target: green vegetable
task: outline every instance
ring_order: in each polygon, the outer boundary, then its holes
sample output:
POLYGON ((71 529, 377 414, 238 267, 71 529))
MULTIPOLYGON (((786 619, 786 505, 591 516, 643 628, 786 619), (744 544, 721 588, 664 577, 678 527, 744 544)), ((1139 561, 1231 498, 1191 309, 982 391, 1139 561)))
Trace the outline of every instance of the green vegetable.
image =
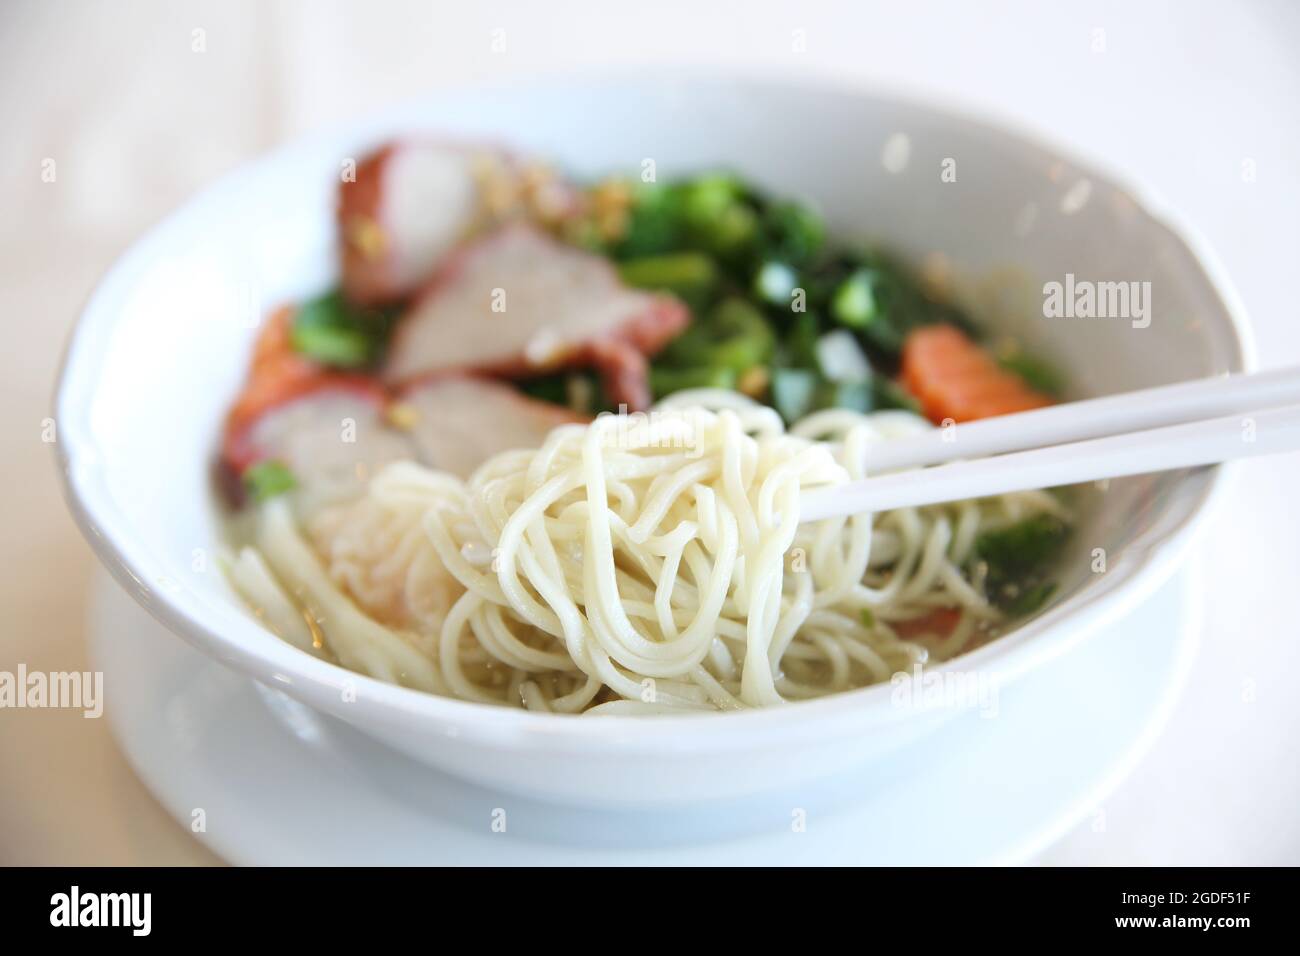
POLYGON ((799 280, 795 270, 783 262, 773 260, 764 263, 756 272, 753 285, 754 295, 762 301, 787 310, 791 308, 793 295, 799 280))
POLYGON ((666 348, 657 364, 664 367, 695 368, 705 367, 726 368, 739 373, 753 366, 765 364, 770 358, 774 349, 774 334, 766 319, 753 305, 737 296, 725 300, 707 314, 700 317, 666 348))
POLYGON ((733 297, 725 300, 715 308, 709 318, 712 333, 719 343, 710 350, 713 364, 720 364, 740 372, 770 360, 774 349, 774 333, 763 314, 743 299, 733 297))
POLYGON ((708 300, 718 281, 717 269, 712 259, 705 254, 696 252, 682 252, 624 260, 618 267, 620 276, 625 283, 640 288, 665 290, 671 292, 696 308, 708 300))
POLYGON ((821 218, 809 207, 791 202, 775 203, 766 213, 765 222, 771 247, 781 256, 793 263, 801 265, 809 261, 823 248, 825 241, 825 229, 821 218))
POLYGON ((1001 367, 1017 375, 1032 388, 1047 395, 1058 396, 1064 391, 1063 377, 1057 369, 1049 363, 1023 353, 1018 352, 1011 355, 999 357, 1001 367))
POLYGON ((295 325, 292 335, 292 342, 295 350, 324 364, 343 367, 360 367, 369 363, 371 354, 371 343, 363 333, 350 329, 322 326, 299 327, 295 325))
POLYGON ((297 483, 293 474, 283 462, 268 460, 254 464, 245 470, 242 477, 244 485, 257 503, 262 503, 278 495, 293 489, 297 483))
POLYGON ((855 341, 846 330, 836 330, 824 335, 819 334, 819 321, 814 313, 798 314, 782 342, 779 359, 783 404, 776 401, 778 388, 774 372, 772 392, 773 403, 788 421, 815 410, 838 407, 864 412, 882 409, 904 409, 916 412, 920 407, 913 397, 885 375, 877 373, 862 354, 855 341))
POLYGON ((873 629, 876 625, 876 619, 872 610, 867 607, 863 607, 860 611, 860 619, 863 626, 869 629, 873 629))
POLYGON ((839 384, 854 384, 870 382, 871 376, 871 367, 853 335, 845 330, 839 329, 822 336, 816 343, 816 356, 819 369, 825 380, 839 384))
POLYGON ((710 248, 720 255, 733 256, 742 253, 750 247, 759 234, 759 220, 755 211, 746 205, 736 204, 727 208, 704 232, 704 238, 710 248))
POLYGON ((678 251, 682 248, 680 202, 679 192, 671 186, 655 184, 641 184, 634 193, 626 230, 614 253, 620 258, 637 257, 678 251))
POLYGON ((339 292, 335 291, 307 302, 295 312, 291 333, 291 344, 295 351, 326 365, 353 368, 370 364, 377 355, 382 339, 387 330, 382 316, 357 313, 350 308, 339 292))
POLYGON ((584 371, 571 371, 554 373, 519 382, 518 387, 523 393, 535 399, 566 407, 581 414, 594 414, 606 410, 614 410, 605 395, 597 375, 584 371))
POLYGON ((836 322, 854 329, 863 330, 880 316, 873 288, 872 271, 865 269, 859 269, 846 279, 836 290, 831 301, 831 313, 836 322))
POLYGON ((1055 582, 1041 582, 1025 588, 1015 597, 1010 599, 1003 604, 1003 610, 1013 617, 1023 617, 1034 613, 1041 609, 1055 591, 1057 586, 1055 582))
POLYGON ((736 178, 722 174, 706 174, 681 185, 681 202, 682 214, 686 222, 696 229, 707 230, 732 207, 743 201, 745 188, 736 178))
POLYGON ((681 390, 697 388, 735 388, 738 374, 733 369, 718 367, 679 368, 651 367, 649 377, 651 389, 656 399, 681 390))
POLYGON ((736 261, 753 246, 761 235, 759 215, 749 202, 749 190, 743 182, 732 176, 721 174, 709 174, 679 184, 681 224, 692 245, 736 261))
POLYGON ((873 393, 870 381, 843 382, 821 381, 815 395, 815 409, 842 408, 863 413, 871 411, 873 407, 873 393))
MULTIPOLYGON (((623 281, 632 286, 670 291, 690 305, 695 321, 651 363, 655 394, 703 385, 760 383, 745 374, 756 367, 769 372, 768 395, 788 422, 819 408, 842 407, 866 411, 889 408, 918 409, 914 398, 888 377, 897 371, 903 341, 913 329, 937 322, 951 323, 977 338, 978 331, 960 308, 933 298, 909 266, 873 249, 830 238, 820 214, 806 203, 768 199, 759 188, 732 174, 713 171, 667 183, 633 183, 626 231, 603 251, 617 261, 623 281), (802 290, 798 313, 793 307, 795 290, 802 290), (827 341, 827 334, 839 329, 840 338, 827 341)), ((1016 354, 1005 364, 1042 391, 1055 392, 1047 367, 1016 354)), ((552 388, 546 400, 565 402, 558 389, 552 388)), ((584 238, 575 231, 568 240, 580 244, 584 238)))
POLYGON ((877 362, 882 362, 886 370, 894 369, 906 335, 914 329, 939 322, 951 323, 977 338, 970 319, 957 308, 929 298, 916 278, 907 269, 873 252, 843 251, 820 268, 814 280, 815 290, 814 301, 828 301, 833 320, 854 330, 877 362))
POLYGON ((561 374, 554 374, 531 379, 520 383, 519 388, 525 394, 536 399, 558 405, 566 405, 568 397, 567 375, 561 374))
POLYGON ((875 375, 872 379, 872 388, 873 408, 877 410, 890 409, 903 409, 920 415, 920 404, 913 396, 900 386, 883 375, 875 375))
POLYGON ((772 371, 770 387, 772 405, 787 423, 792 423, 803 417, 812 409, 819 384, 817 375, 808 369, 777 368, 772 371))
POLYGON ((976 539, 975 550, 979 557, 989 564, 990 574, 1014 575, 1032 570, 1053 557, 1067 536, 1069 528, 1060 518, 1048 513, 1040 513, 1004 528, 984 532, 976 539))
POLYGON ((816 370, 818 366, 816 347, 820 334, 820 323, 815 313, 795 313, 793 321, 782 345, 783 364, 794 367, 816 370))
POLYGON ((866 346, 880 355, 887 357, 891 360, 896 360, 901 353, 906 332, 900 332, 894 323, 882 319, 871 323, 860 332, 860 338, 866 346))
POLYGON ((1041 576, 1059 552, 1069 534, 1069 526, 1055 515, 1041 513, 1004 528, 988 531, 977 537, 975 544, 975 555, 987 565, 985 584, 989 598, 1011 616, 1022 616, 1038 609, 1050 596, 1056 586, 1041 576))

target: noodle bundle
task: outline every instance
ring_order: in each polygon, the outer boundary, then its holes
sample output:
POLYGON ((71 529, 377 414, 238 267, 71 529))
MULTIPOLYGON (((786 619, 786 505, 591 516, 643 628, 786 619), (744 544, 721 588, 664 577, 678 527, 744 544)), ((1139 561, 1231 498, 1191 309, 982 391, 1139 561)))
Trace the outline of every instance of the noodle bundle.
POLYGON ((288 640, 379 678, 458 698, 556 712, 679 712, 768 706, 888 680, 894 672, 954 656, 987 637, 1003 615, 984 595, 973 550, 981 531, 1061 506, 1045 491, 800 524, 798 497, 805 487, 843 483, 865 475, 875 443, 931 426, 907 412, 821 411, 786 431, 777 413, 731 392, 679 392, 647 415, 607 416, 554 429, 540 449, 506 452, 487 461, 466 482, 405 461, 389 465, 372 480, 364 497, 298 519, 283 498, 262 505, 254 547, 240 554, 231 578, 263 619, 288 640), (936 626, 936 612, 947 614, 951 627, 936 626))

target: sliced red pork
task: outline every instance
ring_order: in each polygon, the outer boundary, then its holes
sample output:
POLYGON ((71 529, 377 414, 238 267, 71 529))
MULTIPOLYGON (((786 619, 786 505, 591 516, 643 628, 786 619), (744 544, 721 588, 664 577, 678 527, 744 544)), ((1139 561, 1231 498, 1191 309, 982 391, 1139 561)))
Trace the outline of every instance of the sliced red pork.
POLYGON ((399 322, 382 377, 390 383, 403 383, 434 374, 461 369, 521 377, 564 367, 592 366, 599 371, 608 399, 641 410, 650 403, 645 356, 654 354, 689 323, 689 309, 673 298, 625 287, 609 261, 565 244, 529 225, 515 224, 501 228, 454 253, 399 322))
POLYGON ((551 430, 560 425, 588 420, 565 408, 525 396, 509 384, 459 375, 440 377, 419 383, 406 391, 393 407, 391 419, 405 428, 421 462, 429 467, 466 477, 485 460, 502 451, 540 447, 551 430))
POLYGON ((277 461, 288 467, 298 484, 314 501, 344 499, 358 495, 377 471, 390 462, 415 458, 416 453, 408 435, 388 425, 386 393, 372 383, 340 376, 323 376, 311 389, 269 407, 242 426, 227 431, 224 459, 237 473, 260 461, 277 461))
POLYGON ((338 220, 342 243, 343 287, 349 298, 361 304, 381 304, 402 300, 424 284, 447 253, 472 232, 513 218, 531 218, 550 223, 564 217, 577 199, 573 190, 540 167, 527 166, 498 150, 446 143, 413 141, 387 144, 358 165, 355 180, 343 182, 339 191, 338 220))
POLYGON ((226 421, 221 455, 224 477, 238 479, 248 467, 261 461, 277 460, 289 467, 300 480, 316 478, 335 484, 343 474, 362 480, 376 468, 396 458, 412 457, 409 441, 384 426, 388 396, 382 385, 370 378, 328 370, 292 349, 293 308, 283 308, 266 318, 257 340, 247 380, 226 421))
POLYGON ((530 398, 504 382, 451 374, 417 382, 394 401, 385 386, 373 378, 331 371, 293 351, 291 337, 292 309, 282 309, 269 317, 259 335, 247 381, 227 417, 221 450, 219 475, 233 503, 244 500, 242 477, 248 468, 262 461, 280 461, 307 493, 297 496, 311 507, 321 502, 358 496, 371 476, 391 461, 410 460, 464 477, 491 455, 507 449, 539 447, 552 427, 584 419, 566 408, 530 398))
POLYGON ((292 473, 308 511, 321 503, 355 498, 379 469, 394 461, 409 460, 465 478, 488 457, 505 450, 539 447, 555 426, 588 420, 566 408, 530 398, 508 383, 456 375, 443 376, 417 383, 394 402, 377 383, 363 378, 320 372, 309 378, 282 380, 278 392, 268 387, 264 372, 254 377, 227 423, 221 455, 222 474, 233 502, 243 501, 241 477, 248 468, 263 461, 282 462, 292 473))

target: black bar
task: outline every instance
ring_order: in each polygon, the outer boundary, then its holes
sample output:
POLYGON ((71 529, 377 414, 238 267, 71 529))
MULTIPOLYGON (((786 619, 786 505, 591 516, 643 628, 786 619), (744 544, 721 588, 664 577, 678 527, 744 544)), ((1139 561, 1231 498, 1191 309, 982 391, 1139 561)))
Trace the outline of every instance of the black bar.
POLYGON ((1199 936, 1230 944, 1244 931, 1286 929, 1295 912, 1294 872, 1268 869, 1004 869, 875 870, 821 873, 704 871, 671 875, 635 871, 534 873, 523 870, 463 870, 455 873, 373 869, 321 870, 285 869, 53 869, 5 870, 8 885, 0 895, 0 913, 8 942, 34 935, 192 940, 204 943, 262 939, 266 930, 300 943, 318 940, 330 943, 414 934, 436 947, 453 943, 437 935, 481 931, 494 943, 550 936, 607 927, 609 945, 640 939, 642 945, 659 946, 670 926, 723 919, 715 930, 744 937, 757 926, 822 935, 834 926, 851 924, 863 944, 886 941, 871 927, 889 924, 889 934, 919 932, 926 943, 947 937, 986 942, 1041 938, 1044 931, 1061 940, 1104 938, 1183 941, 1199 936), (114 918, 117 926, 69 925, 114 918))

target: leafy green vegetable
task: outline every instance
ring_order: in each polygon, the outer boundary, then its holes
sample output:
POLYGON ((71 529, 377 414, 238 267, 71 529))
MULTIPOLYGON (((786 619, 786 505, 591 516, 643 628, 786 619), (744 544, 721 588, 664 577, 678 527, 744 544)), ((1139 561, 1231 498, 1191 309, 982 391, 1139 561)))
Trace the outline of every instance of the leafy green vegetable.
POLYGON ((639 184, 633 195, 626 231, 613 250, 618 258, 627 258, 662 254, 682 249, 680 210, 680 197, 678 191, 669 185, 651 184, 639 184))
POLYGON ((716 352, 717 356, 722 362, 739 371, 767 362, 771 358, 775 343, 774 332, 760 311, 742 298, 732 297, 721 302, 713 311, 709 319, 715 336, 721 340, 716 352))
POLYGON ((623 261, 619 266, 619 275, 625 283, 640 288, 665 290, 674 294, 697 309, 707 302, 718 281, 718 272, 714 262, 707 254, 696 252, 681 252, 640 257, 623 261))
POLYGON ((759 216, 748 206, 737 203, 727 208, 703 233, 707 246, 719 255, 733 257, 744 253, 750 248, 759 235, 759 216))
POLYGON ((873 277, 870 270, 860 269, 847 278, 836 290, 831 302, 831 314, 840 324, 859 330, 864 329, 880 315, 873 289, 873 277))
POLYGON ((520 390, 525 394, 536 399, 558 405, 568 406, 569 392, 566 374, 561 373, 542 376, 524 381, 519 383, 520 390))
POLYGON ((900 277, 873 267, 863 267, 855 270, 837 287, 831 300, 831 313, 837 322, 857 331, 863 344, 891 360, 897 359, 907 332, 926 321, 915 312, 904 307, 903 302, 910 294, 900 277))
POLYGON ((677 391, 696 388, 735 388, 738 376, 734 369, 721 367, 670 368, 660 367, 652 367, 650 371, 650 385, 655 398, 658 399, 677 391))
POLYGON ((791 202, 780 202, 772 205, 765 213, 765 225, 770 248, 779 256, 796 265, 805 264, 820 252, 825 243, 825 228, 820 216, 808 206, 791 202))
POLYGON ((293 474, 285 464, 279 461, 268 460, 254 464, 245 470, 241 479, 256 503, 262 503, 278 495, 293 489, 297 483, 293 474))
POLYGON ((892 409, 898 409, 910 411, 916 414, 921 414, 920 403, 904 389, 883 375, 875 375, 872 380, 872 388, 873 406, 875 410, 892 409))
POLYGON ((1055 585, 1044 580, 1042 575, 1061 549, 1069 533, 1069 526, 1054 514, 1041 513, 1006 527, 985 532, 976 538, 975 555, 987 564, 986 589, 990 599, 1012 616, 1021 616, 1036 610, 1049 598, 1055 585))
POLYGON ((873 393, 870 381, 844 382, 822 381, 817 388, 814 410, 830 408, 843 408, 862 413, 870 412, 873 407, 873 393))
POLYGON ((790 309, 794 291, 798 286, 798 276, 794 269, 785 263, 777 260, 770 260, 762 264, 756 272, 753 284, 754 295, 763 302, 781 308, 790 309))
MULTIPOLYGON (((978 339, 978 332, 962 308, 934 299, 910 268, 875 249, 828 237, 821 215, 808 204, 767 197, 761 189, 731 173, 713 171, 664 183, 631 183, 627 225, 620 236, 594 245, 615 259, 626 284, 671 292, 691 307, 693 324, 651 362, 655 394, 726 381, 757 392, 760 376, 745 374, 758 367, 769 372, 768 395, 788 421, 819 408, 840 406, 864 411, 887 408, 919 409, 914 399, 889 378, 897 371, 904 339, 915 328, 946 321, 978 339), (853 336, 865 362, 827 362, 817 344, 835 330, 853 336), (796 312, 793 293, 801 289, 796 312)), ((1017 355, 1006 362, 1032 385, 1050 393, 1047 368, 1017 355)), ((572 233, 569 241, 582 243, 581 234, 572 233)), ((833 358, 847 353, 838 346, 833 358)))
POLYGON ((291 331, 291 343, 295 351, 326 365, 349 368, 366 366, 375 360, 389 329, 384 314, 360 312, 351 308, 338 290, 304 303, 295 313, 291 331))
POLYGON ((763 315, 751 304, 738 296, 724 300, 706 315, 697 318, 682 335, 668 345, 656 367, 698 368, 703 367, 727 368, 737 373, 767 362, 773 353, 775 341, 774 332, 763 315))
POLYGON ((1013 617, 1023 617, 1037 612, 1048 600, 1055 591, 1057 586, 1055 582, 1041 582, 1024 588, 1016 597, 1010 599, 1003 604, 1003 610, 1013 617))
POLYGON ((293 347, 297 351, 321 363, 341 367, 359 367, 369 364, 372 351, 371 341, 362 333, 353 329, 325 326, 295 326, 292 336, 293 347))
POLYGON ((816 344, 817 365, 824 378, 831 382, 843 384, 853 384, 870 382, 872 370, 857 341, 847 330, 838 329, 820 337, 816 344))
POLYGON ((590 371, 562 371, 536 377, 516 383, 523 393, 535 399, 566 407, 580 414, 594 415, 602 411, 616 410, 605 395, 598 376, 590 371))
POLYGON ((675 184, 680 221, 678 226, 690 247, 706 250, 734 262, 742 261, 756 244, 761 234, 759 214, 751 202, 750 190, 744 182, 729 174, 711 173, 675 184))
POLYGON ((797 410, 801 414, 825 408, 840 407, 866 412, 881 409, 904 409, 919 413, 919 405, 907 392, 883 374, 876 373, 857 349, 853 338, 847 343, 854 346, 852 359, 831 361, 829 341, 835 341, 837 349, 843 348, 838 337, 846 337, 850 334, 842 328, 823 335, 819 333, 820 323, 814 313, 797 314, 781 345, 778 362, 786 380, 782 384, 786 397, 784 403, 778 405, 774 370, 773 402, 788 421, 794 421, 787 413, 797 410))
POLYGON ((863 626, 869 629, 873 629, 876 625, 876 619, 872 610, 868 607, 863 607, 860 611, 860 619, 863 626))
POLYGON ((696 178, 681 185, 682 197, 681 201, 683 217, 688 224, 699 230, 707 230, 732 207, 742 202, 746 191, 742 183, 734 177, 725 174, 711 173, 696 178))
POLYGON ((864 345, 892 363, 897 360, 901 352, 906 333, 899 330, 893 322, 881 319, 868 324, 860 333, 860 339, 864 345))
POLYGON ((642 185, 634 191, 625 232, 613 249, 615 256, 622 260, 672 252, 699 251, 708 252, 728 260, 738 268, 749 261, 763 233, 759 208, 749 187, 741 180, 728 174, 708 173, 694 178, 666 184, 642 185))
POLYGON ((782 363, 787 366, 814 370, 818 367, 816 347, 820 334, 820 322, 815 313, 796 313, 782 344, 782 363))
POLYGON ((819 383, 817 374, 807 369, 777 368, 772 371, 770 387, 772 405, 787 423, 797 421, 811 411, 815 400, 819 383))
POLYGON ((1045 361, 1021 352, 1017 352, 1013 354, 999 357, 1001 367, 1017 375, 1028 385, 1035 390, 1051 396, 1059 396, 1064 390, 1064 382, 1059 370, 1049 363, 1045 361))
POLYGON ((1068 534, 1069 526, 1055 515, 1043 512, 1003 528, 985 532, 976 539, 975 550, 979 557, 989 563, 990 571, 1011 575, 1033 569, 1053 557, 1068 534))

